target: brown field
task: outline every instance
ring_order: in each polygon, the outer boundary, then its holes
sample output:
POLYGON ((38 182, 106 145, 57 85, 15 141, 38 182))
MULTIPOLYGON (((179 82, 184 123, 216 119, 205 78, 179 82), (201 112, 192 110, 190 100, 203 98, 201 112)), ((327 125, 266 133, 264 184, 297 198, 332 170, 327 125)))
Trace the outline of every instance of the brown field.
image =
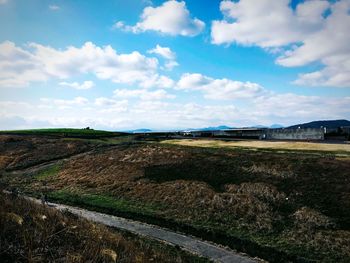
POLYGON ((341 152, 350 153, 350 144, 348 143, 339 144, 331 143, 311 142, 289 141, 266 141, 258 140, 254 141, 250 140, 230 141, 217 140, 193 139, 188 139, 184 140, 166 140, 162 142, 168 144, 173 144, 186 146, 205 147, 217 147, 232 148, 237 147, 263 149, 288 150, 316 151, 331 152, 341 152))
POLYGON ((162 244, 158 244, 107 228, 101 225, 94 224, 86 220, 80 219, 68 213, 63 213, 49 207, 37 204, 31 201, 5 194, 0 192, 0 259, 2 263, 11 262, 119 262, 205 262, 205 260, 201 260, 175 249, 162 244))
MULTIPOLYGON (((64 161, 31 173, 11 173, 12 167, 22 167, 22 162, 26 162, 25 158, 16 158, 11 162, 4 164, 0 184, 7 188, 16 187, 27 193, 35 195, 46 191, 53 200, 69 203, 128 217, 135 218, 204 236, 250 254, 274 262, 288 261, 350 262, 350 159, 338 157, 329 153, 303 154, 302 150, 298 153, 286 151, 282 152, 276 151, 242 150, 238 147, 188 147, 180 145, 170 145, 166 143, 139 143, 110 145, 106 147, 87 145, 94 150, 82 155, 75 155, 64 161)), ((9 154, 15 155, 28 154, 25 142, 16 146, 6 145, 0 149, 14 149, 0 152, 1 159, 9 154)), ((39 152, 34 158, 43 160, 39 152)), ((28 138, 16 139, 26 141, 28 138)))
POLYGON ((0 135, 0 171, 6 168, 8 170, 12 170, 29 167, 38 164, 52 160, 60 159, 92 149, 91 144, 88 143, 81 140, 69 140, 40 136, 28 136, 6 135, 0 135))

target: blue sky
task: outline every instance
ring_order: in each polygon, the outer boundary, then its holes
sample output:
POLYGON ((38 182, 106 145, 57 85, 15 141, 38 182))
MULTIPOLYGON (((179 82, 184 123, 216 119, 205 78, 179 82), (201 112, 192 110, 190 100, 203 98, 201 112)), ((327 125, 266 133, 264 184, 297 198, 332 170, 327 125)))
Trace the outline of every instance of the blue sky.
POLYGON ((281 124, 286 125, 320 119, 350 118, 350 36, 348 32, 350 25, 350 0, 332 1, 312 0, 304 1, 243 0, 237 1, 208 0, 204 1, 156 1, 136 0, 126 1, 116 0, 104 1, 0 0, 0 129, 10 129, 48 127, 91 127, 112 130, 123 130, 139 128, 170 129, 213 126, 218 125, 241 126, 281 124))

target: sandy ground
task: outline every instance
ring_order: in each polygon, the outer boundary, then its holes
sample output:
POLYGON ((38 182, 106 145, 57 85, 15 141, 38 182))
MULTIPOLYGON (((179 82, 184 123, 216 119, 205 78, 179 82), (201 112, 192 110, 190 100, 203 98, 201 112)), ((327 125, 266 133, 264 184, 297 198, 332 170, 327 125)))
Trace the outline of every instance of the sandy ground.
POLYGON ((230 141, 218 140, 188 139, 183 140, 167 140, 162 142, 164 143, 182 145, 186 146, 209 147, 229 147, 227 148, 236 147, 243 147, 265 149, 270 149, 293 150, 308 150, 315 151, 338 152, 346 152, 350 153, 350 144, 348 143, 339 144, 333 143, 304 142, 290 141, 263 141, 259 140, 251 141, 253 140, 230 141))

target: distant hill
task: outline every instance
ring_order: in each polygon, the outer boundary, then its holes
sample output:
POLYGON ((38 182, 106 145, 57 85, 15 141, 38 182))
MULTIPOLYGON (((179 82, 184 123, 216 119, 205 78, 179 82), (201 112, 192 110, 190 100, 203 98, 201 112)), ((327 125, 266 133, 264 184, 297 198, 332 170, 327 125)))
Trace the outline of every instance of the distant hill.
POLYGON ((274 128, 274 129, 278 128, 282 128, 285 126, 278 124, 274 124, 270 126, 270 128, 274 128))
POLYGON ((225 125, 221 125, 219 126, 208 127, 200 128, 191 128, 183 129, 183 131, 205 131, 222 130, 231 129, 235 127, 230 127, 225 125))
POLYGON ((194 129, 197 130, 205 131, 218 130, 223 130, 230 129, 233 127, 229 127, 225 125, 219 125, 221 126, 209 127, 198 129, 194 129))
POLYGON ((260 125, 256 125, 248 127, 249 128, 282 128, 285 126, 278 124, 273 124, 270 126, 260 125))
POLYGON ((90 138, 100 138, 127 135, 127 133, 123 132, 115 132, 100 130, 96 130, 89 128, 80 129, 74 128, 47 128, 43 129, 38 129, 16 130, 10 130, 0 131, 0 134, 6 134, 29 135, 43 135, 50 136, 67 137, 90 138))
POLYGON ((143 128, 145 129, 138 129, 129 131, 129 132, 134 133, 141 133, 152 132, 152 130, 151 129, 147 129, 143 128))
POLYGON ((341 120, 328 120, 314 121, 306 123, 294 125, 287 128, 294 128, 294 129, 299 127, 302 128, 318 128, 323 127, 332 128, 336 128, 344 126, 350 126, 350 121, 343 119, 341 120))

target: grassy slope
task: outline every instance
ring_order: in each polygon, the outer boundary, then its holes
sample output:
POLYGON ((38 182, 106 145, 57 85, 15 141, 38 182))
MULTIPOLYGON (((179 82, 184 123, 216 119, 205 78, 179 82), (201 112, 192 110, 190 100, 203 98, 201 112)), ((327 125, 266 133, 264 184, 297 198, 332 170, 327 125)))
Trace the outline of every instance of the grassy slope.
POLYGON ((244 251, 263 254, 272 261, 278 262, 283 258, 273 254, 276 250, 287 254, 315 260, 347 262, 350 258, 349 251, 350 232, 348 223, 350 218, 348 197, 349 159, 339 160, 328 154, 304 155, 300 154, 251 151, 207 149, 160 145, 155 144, 125 147, 104 152, 66 164, 57 176, 49 176, 42 182, 30 177, 2 178, 11 185, 17 185, 29 191, 39 192, 48 188, 52 197, 58 200, 84 206, 106 212, 134 216, 158 223, 171 222, 167 226, 180 227, 184 230, 194 227, 197 232, 227 243, 244 251), (272 251, 261 247, 276 249, 272 251))
POLYGON ((129 234, 115 231, 107 228, 100 225, 94 224, 69 214, 63 214, 53 209, 36 204, 30 201, 7 195, 0 193, 0 203, 2 204, 0 208, 0 262, 55 262, 59 261, 70 262, 117 262, 161 262, 208 262, 207 260, 190 255, 175 248, 129 234))
POLYGON ((113 132, 100 130, 86 129, 82 129, 60 128, 51 128, 49 129, 38 129, 22 130, 18 130, 0 131, 0 134, 8 134, 29 135, 52 135, 56 136, 73 137, 91 137, 93 138, 119 136, 123 135, 127 135, 127 133, 117 132, 113 132))

